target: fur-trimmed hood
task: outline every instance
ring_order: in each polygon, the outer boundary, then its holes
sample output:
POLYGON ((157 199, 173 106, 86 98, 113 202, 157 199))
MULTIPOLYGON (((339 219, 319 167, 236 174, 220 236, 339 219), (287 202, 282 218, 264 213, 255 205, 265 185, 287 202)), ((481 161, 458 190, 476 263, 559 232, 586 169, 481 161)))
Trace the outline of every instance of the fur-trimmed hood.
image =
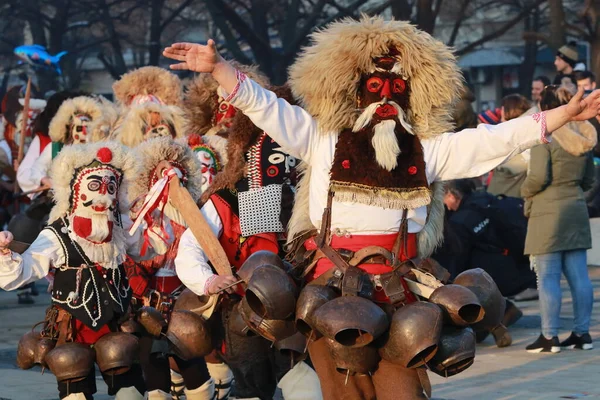
POLYGON ((181 106, 183 97, 183 89, 181 81, 176 75, 165 69, 153 66, 147 66, 136 69, 125 74, 117 81, 112 86, 116 98, 119 103, 125 106, 130 106, 136 96, 156 96, 163 104, 181 106))
MULTIPOLYGON (((54 117, 51 121, 49 127, 49 136, 53 142, 67 143, 69 139, 73 118, 80 114, 84 114, 90 118, 90 128, 97 121, 101 119, 104 111, 102 103, 93 97, 87 96, 81 96, 66 100, 62 103, 54 117)), ((90 130, 90 140, 93 140, 92 130, 90 130)))
MULTIPOLYGON (((210 73, 199 74, 187 87, 185 94, 184 107, 189 123, 186 129, 186 133, 194 133, 202 135, 209 134, 216 134, 223 128, 219 127, 213 127, 213 118, 216 111, 218 100, 218 96, 217 89, 219 85, 210 73)), ((232 61, 232 65, 236 68, 241 71, 264 87, 269 84, 268 78, 259 71, 257 66, 248 66, 232 61)))
POLYGON ((161 105, 154 103, 146 103, 141 105, 137 105, 128 109, 115 130, 115 132, 110 137, 129 147, 135 147, 144 141, 144 132, 147 126, 151 125, 152 117, 152 113, 159 113, 162 121, 172 126, 177 138, 184 136, 186 121, 182 109, 176 106, 161 105))
POLYGON ((142 199, 149 191, 152 179, 156 166, 163 160, 175 163, 181 165, 184 170, 183 172, 187 179, 186 187, 195 202, 200 198, 202 182, 201 167, 200 163, 191 149, 187 146, 187 142, 185 138, 175 140, 165 137, 148 140, 142 143, 133 150, 138 160, 139 176, 128 187, 127 199, 130 205, 137 200, 142 199))
POLYGON ((138 163, 133 154, 124 146, 115 142, 100 142, 98 143, 69 145, 63 148, 51 165, 50 176, 53 185, 51 193, 56 205, 51 210, 48 224, 68 214, 71 208, 73 180, 78 169, 91 164, 94 160, 98 160, 98 151, 103 148, 108 148, 111 153, 111 159, 107 164, 123 172, 119 189, 119 210, 122 214, 128 211, 128 204, 126 196, 129 184, 137 179, 138 163))
POLYGON ((557 141, 560 146, 566 151, 572 155, 576 156, 580 156, 592 150, 596 145, 598 141, 598 136, 595 128, 589 121, 581 121, 579 122, 570 122, 560 128, 552 133, 552 139, 557 141))
POLYGON ((375 70, 374 58, 386 55, 392 46, 399 53, 395 57, 401 68, 401 74, 407 77, 410 88, 410 98, 408 114, 408 121, 421 139, 452 131, 451 113, 461 90, 463 79, 453 54, 447 46, 405 21, 386 21, 381 17, 365 17, 358 21, 348 18, 335 22, 311 35, 311 44, 304 48, 289 71, 289 83, 301 106, 317 120, 320 130, 325 133, 337 132, 353 126, 359 114, 357 107, 357 90, 362 75, 375 70))
MULTIPOLYGON (((263 132, 247 116, 240 112, 238 112, 233 119, 232 126, 229 128, 227 140, 227 163, 221 172, 217 174, 213 183, 202 196, 202 203, 206 202, 211 195, 222 189, 227 188, 234 189, 236 183, 245 176, 247 162, 245 157, 247 152, 263 132)), ((291 104, 295 104, 290 88, 287 86, 278 86, 270 88, 277 96, 286 100, 291 104)))

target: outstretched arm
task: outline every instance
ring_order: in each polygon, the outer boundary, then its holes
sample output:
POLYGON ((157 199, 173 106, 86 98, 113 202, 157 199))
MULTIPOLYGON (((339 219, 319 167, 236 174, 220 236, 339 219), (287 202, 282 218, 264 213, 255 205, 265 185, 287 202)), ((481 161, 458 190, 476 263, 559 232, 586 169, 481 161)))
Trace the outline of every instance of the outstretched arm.
POLYGON ((600 90, 595 91, 583 100, 583 90, 580 90, 568 104, 545 112, 518 118, 496 125, 488 125, 482 124, 473 129, 467 129, 454 133, 448 133, 432 139, 427 139, 422 141, 429 181, 449 180, 479 176, 495 168, 515 155, 538 144, 547 143, 551 133, 570 121, 585 120, 597 115, 600 109, 600 90))
POLYGON ((55 234, 48 229, 44 229, 38 236, 28 249, 22 255, 8 250, 8 247, 12 241, 13 237, 10 232, 0 232, 0 288, 7 290, 14 290, 27 284, 33 282, 46 276, 51 266, 64 264, 64 253, 60 244, 55 234))
POLYGON ((164 56, 181 62, 170 66, 176 70, 189 70, 201 73, 211 73, 215 79, 228 96, 226 100, 250 118, 254 124, 266 132, 292 156, 308 161, 311 156, 313 146, 317 136, 317 129, 316 122, 306 111, 299 107, 291 105, 286 101, 277 97, 273 92, 265 89, 235 69, 218 54, 214 41, 209 40, 207 45, 188 43, 175 43, 163 51, 164 56))

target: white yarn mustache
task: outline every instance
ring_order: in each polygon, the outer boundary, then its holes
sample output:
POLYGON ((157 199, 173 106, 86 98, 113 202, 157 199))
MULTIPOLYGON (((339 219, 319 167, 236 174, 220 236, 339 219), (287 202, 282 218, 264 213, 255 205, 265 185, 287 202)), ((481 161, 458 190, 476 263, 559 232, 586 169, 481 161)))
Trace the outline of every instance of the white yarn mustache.
POLYGON ((393 106, 396 110, 398 114, 397 117, 400 123, 405 130, 410 134, 414 135, 413 128, 407 120, 406 114, 404 111, 396 102, 388 100, 389 101, 382 101, 375 103, 373 103, 366 107, 356 121, 353 128, 353 132, 357 132, 369 125, 377 108, 382 105, 388 104, 393 106))

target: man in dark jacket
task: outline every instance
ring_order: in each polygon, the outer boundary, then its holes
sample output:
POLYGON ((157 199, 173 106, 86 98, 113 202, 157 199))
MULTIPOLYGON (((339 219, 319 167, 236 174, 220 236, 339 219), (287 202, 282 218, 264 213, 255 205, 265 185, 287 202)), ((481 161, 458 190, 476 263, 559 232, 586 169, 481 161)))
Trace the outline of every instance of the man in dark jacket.
POLYGON ((513 198, 498 198, 488 193, 475 191, 472 180, 456 180, 448 183, 446 188, 445 203, 448 210, 446 236, 450 236, 443 247, 434 257, 455 276, 465 270, 480 267, 490 274, 504 296, 513 296, 529 288, 535 288, 535 274, 530 270, 528 258, 523 255, 523 249, 527 223, 523 215, 522 200, 513 198))

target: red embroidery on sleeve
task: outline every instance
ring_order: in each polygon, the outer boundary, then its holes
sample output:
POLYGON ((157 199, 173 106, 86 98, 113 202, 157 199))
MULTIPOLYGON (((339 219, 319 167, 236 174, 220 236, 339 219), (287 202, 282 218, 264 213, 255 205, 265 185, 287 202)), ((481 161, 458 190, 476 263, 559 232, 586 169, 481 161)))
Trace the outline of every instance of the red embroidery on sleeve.
POLYGON ((241 84, 244 82, 247 77, 244 73, 236 69, 236 73, 237 83, 232 91, 227 97, 224 101, 229 102, 235 97, 239 89, 241 84))

